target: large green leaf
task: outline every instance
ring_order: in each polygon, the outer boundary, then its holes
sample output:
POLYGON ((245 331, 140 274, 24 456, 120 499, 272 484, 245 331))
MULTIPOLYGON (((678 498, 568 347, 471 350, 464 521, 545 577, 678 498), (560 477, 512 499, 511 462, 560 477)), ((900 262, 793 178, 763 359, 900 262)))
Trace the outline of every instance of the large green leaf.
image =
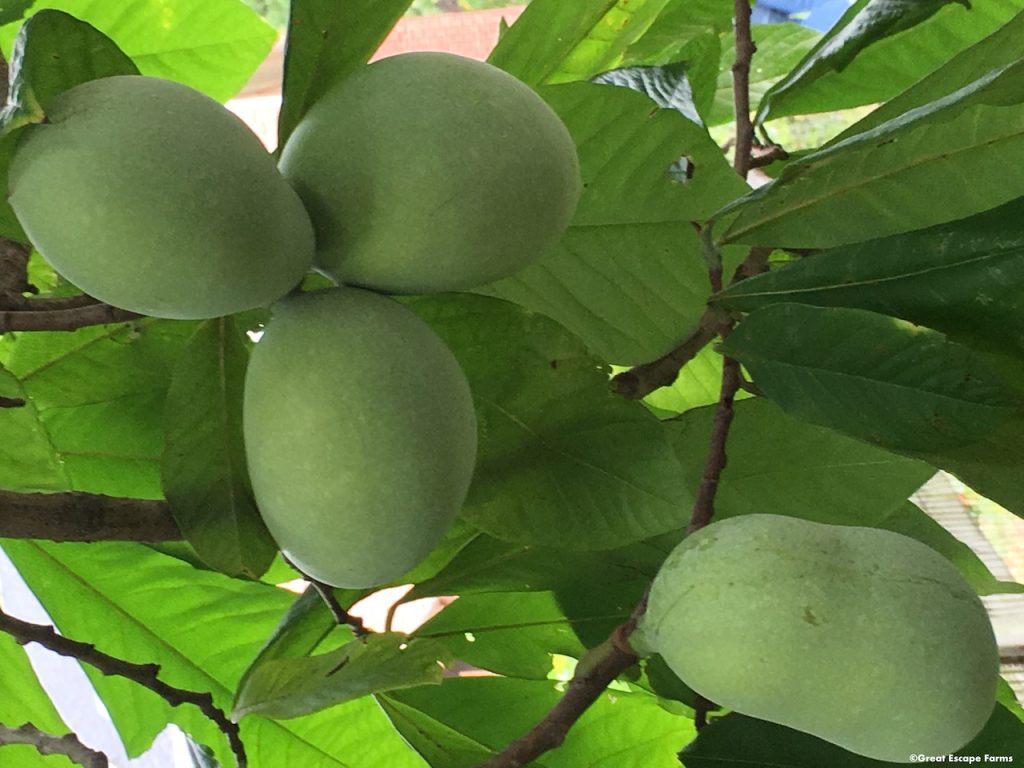
POLYGON ((749 311, 778 302, 795 302, 819 306, 854 307, 895 316, 940 330, 964 341, 980 341, 991 347, 1007 347, 1016 354, 1024 350, 1024 299, 1017 287, 1024 279, 1024 197, 977 216, 923 230, 830 250, 735 284, 713 300, 730 310, 749 311))
MULTIPOLYGON (((702 731, 699 736, 679 757, 686 768, 820 768, 890 768, 894 763, 877 761, 851 753, 816 737, 772 723, 735 714, 731 714, 718 720, 702 731)), ((1016 763, 1024 759, 1024 725, 1002 706, 997 706, 982 732, 969 744, 954 754, 974 760, 962 759, 961 764, 981 764, 986 756, 1009 758, 1003 761, 1016 763)), ((927 762, 927 757, 941 757, 943 762, 951 762, 947 755, 908 755, 908 762, 927 762)), ((836 699, 837 714, 842 711, 841 697, 836 699)), ((913 735, 908 733, 908 740, 913 741, 913 735)))
POLYGON ((468 377, 474 397, 480 434, 476 471, 462 515, 480 529, 507 540, 580 549, 613 548, 682 526, 688 514, 691 494, 678 483, 680 468, 666 431, 642 405, 617 398, 608 390, 606 370, 569 334, 552 321, 496 299, 467 295, 415 299, 409 304, 439 333, 454 353, 468 377))
MULTIPOLYGON (((238 91, 269 52, 275 38, 275 31, 253 11, 237 0, 176 0, 172 3, 162 0, 126 0, 119 2, 104 0, 36 0, 31 9, 36 12, 48 8, 65 11, 95 27, 114 41, 135 63, 143 74, 178 81, 204 92, 222 102, 238 91)), ((0 30, 0 42, 5 56, 10 56, 12 43, 21 23, 13 23, 0 30)))
POLYGON ((982 595, 1024 592, 1024 584, 998 581, 972 549, 954 536, 941 525, 914 504, 907 501, 904 505, 881 520, 878 526, 917 539, 939 552, 953 563, 977 594, 982 595))
POLYGON ((1009 390, 983 357, 935 331, 864 310, 775 304, 750 314, 725 343, 724 350, 745 364, 764 393, 793 415, 928 462, 958 475, 965 483, 1019 515, 1024 515, 1021 503, 1024 456, 1024 417, 1018 392, 1009 390))
MULTIPOLYGON (((107 543, 61 544, 7 540, 4 548, 63 634, 95 643, 101 650, 136 662, 160 664, 160 677, 170 684, 212 693, 216 704, 227 710, 244 669, 291 601, 290 594, 260 582, 234 580, 212 571, 202 571, 140 545, 107 543)), ((283 765, 300 765, 312 768, 418 768, 423 764, 401 741, 372 699, 362 698, 324 713, 280 723, 260 718, 249 718, 240 725, 252 768, 279 768, 283 765)), ((233 765, 223 735, 192 706, 171 708, 155 695, 124 679, 106 677, 90 671, 90 676, 132 756, 145 750, 170 720, 199 741, 214 748, 221 765, 233 765)))
POLYGON ((192 322, 144 320, 136 323, 91 327, 68 333, 20 333, 9 352, 8 369, 19 377, 74 490, 146 498, 161 498, 159 462, 163 446, 162 410, 174 363, 196 326, 192 322))
MULTIPOLYGON (((30 664, 24 649, 9 636, 0 632, 0 667, 3 671, 0 677, 0 724, 10 727, 17 727, 25 723, 31 723, 44 732, 56 735, 64 735, 69 730, 40 684, 30 664)), ((70 768, 73 764, 62 756, 43 757, 30 745, 0 745, 0 763, 21 768, 70 768)))
POLYGON ((744 363, 762 391, 788 411, 814 423, 821 423, 895 450, 934 453, 979 441, 1022 411, 1020 398, 1002 386, 981 360, 966 347, 949 341, 943 334, 890 317, 865 311, 841 308, 822 309, 798 304, 776 304, 751 314, 724 343, 724 351, 744 363))
POLYGON ((570 3, 559 0, 535 0, 503 36, 489 58, 489 62, 509 72, 530 85, 561 83, 588 79, 598 73, 615 67, 628 47, 639 39, 671 0, 580 0, 570 3))
POLYGON ((441 643, 424 640, 411 640, 403 635, 392 633, 379 633, 355 640, 334 651, 309 657, 280 659, 265 663, 248 675, 236 696, 231 716, 236 719, 252 713, 275 719, 292 718, 314 712, 368 695, 427 684, 440 685, 445 666, 451 665, 451 656, 441 643))
POLYGON ((3 436, 0 446, 0 487, 10 490, 29 491, 52 491, 68 489, 69 482, 61 463, 60 456, 50 439, 34 403, 27 395, 20 381, 0 365, 0 396, 25 401, 25 406, 12 408, 0 408, 0 432, 3 436))
MULTIPOLYGON (((752 36, 756 46, 756 54, 752 61, 750 76, 750 99, 752 104, 757 104, 772 85, 782 79, 814 46, 821 37, 820 33, 796 23, 787 22, 772 24, 758 24, 752 26, 752 36)), ((734 117, 734 98, 731 66, 735 58, 735 37, 725 36, 722 48, 721 63, 717 70, 716 88, 713 103, 705 118, 707 125, 718 125, 732 121, 734 117)))
POLYGON ((232 318, 222 318, 206 321, 189 341, 175 367, 167 395, 164 418, 166 440, 161 465, 163 491, 184 536, 206 563, 231 575, 260 576, 269 566, 278 549, 263 523, 253 497, 247 471, 241 423, 245 371, 249 354, 244 334, 232 318))
POLYGON ((333 86, 367 61, 413 0, 357 0, 339 3, 335 0, 291 0, 285 61, 283 91, 284 98, 279 120, 279 142, 282 146, 308 109, 333 86))
POLYGON ((726 207, 715 217, 727 224, 720 241, 795 248, 827 248, 914 230, 975 214, 1024 195, 1024 183, 1005 169, 1024 161, 1024 60, 1018 59, 996 68, 946 96, 789 163, 776 180, 726 207))
POLYGON ((923 106, 967 85, 996 67, 1010 64, 1024 57, 1024 10, 982 40, 958 53, 946 62, 876 109, 834 139, 829 143, 836 143, 854 134, 870 130, 913 109, 923 106))
MULTIPOLYGON (((715 501, 716 517, 722 518, 754 513, 786 515, 825 523, 874 526, 905 503, 906 499, 935 473, 930 466, 791 417, 770 401, 761 398, 737 403, 728 444, 729 462, 724 470, 715 501)), ((716 407, 712 406, 687 412, 679 417, 676 442, 687 485, 696 489, 701 479, 716 407)))
MULTIPOLYGON (((480 290, 550 316, 581 338, 595 353, 607 361, 627 365, 654 359, 673 348, 694 330, 703 312, 709 288, 707 266, 693 222, 705 219, 719 206, 741 194, 747 187, 731 170, 705 130, 673 110, 658 110, 649 98, 625 88, 580 83, 544 89, 544 95, 566 123, 578 147, 585 190, 574 220, 562 240, 532 265, 513 276, 480 290), (669 170, 684 155, 694 166, 693 178, 682 182, 672 179, 669 170)), ((743 249, 726 249, 726 269, 730 271, 742 259, 743 249)))
MULTIPOLYGON (((432 768, 471 768, 527 731, 556 703, 561 694, 553 681, 534 681, 494 678, 472 679, 446 679, 440 693, 415 689, 382 696, 383 708, 414 747, 430 759, 432 768)), ((613 766, 617 768, 677 768, 676 752, 695 735, 692 720, 667 712, 651 695, 615 690, 601 695, 569 732, 561 748, 547 753, 530 765, 552 768, 580 768, 584 766, 613 766)))
POLYGON ((1022 9, 1020 0, 990 0, 971 4, 957 0, 858 0, 784 80, 774 86, 761 103, 758 116, 759 121, 790 115, 835 110, 884 101, 932 71, 952 56, 986 36, 1022 9))

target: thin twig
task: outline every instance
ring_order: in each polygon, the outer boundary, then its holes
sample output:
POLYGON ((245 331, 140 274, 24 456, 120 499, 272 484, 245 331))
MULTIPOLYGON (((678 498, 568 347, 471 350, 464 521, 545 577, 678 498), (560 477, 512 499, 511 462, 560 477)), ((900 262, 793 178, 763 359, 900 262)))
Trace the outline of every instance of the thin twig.
POLYGON ((19 744, 33 746, 40 755, 62 754, 72 761, 86 768, 109 768, 109 760, 104 753, 85 746, 74 733, 58 736, 44 732, 29 722, 17 728, 10 728, 0 723, 0 746, 19 744))
POLYGON ((0 610, 0 630, 12 636, 21 646, 33 641, 58 654, 74 658, 94 667, 105 675, 123 677, 133 681, 159 695, 171 706, 191 704, 199 708, 226 736, 239 768, 245 768, 247 760, 238 725, 230 720, 223 711, 214 704, 212 695, 208 692, 196 692, 174 687, 157 678, 161 667, 156 664, 138 664, 114 657, 100 651, 92 645, 67 638, 58 634, 53 627, 29 623, 11 616, 0 610))
POLYGON ((89 326, 123 322, 139 318, 139 314, 100 303, 66 309, 42 310, 10 310, 0 311, 0 333, 15 331, 70 331, 89 326))
POLYGON ((789 158, 788 152, 779 144, 771 144, 767 145, 759 144, 753 144, 750 151, 750 168, 759 168, 767 166, 778 160, 785 160, 789 158))
POLYGON ((153 542, 182 540, 182 535, 165 501, 123 498, 76 492, 54 493, 21 493, 0 490, 0 538, 41 539, 56 541, 126 541, 153 542))
POLYGON ((619 373, 611 379, 613 391, 626 399, 639 400, 656 390, 673 384, 684 366, 694 358, 716 336, 717 314, 710 309, 703 314, 696 330, 692 333, 675 349, 658 359, 619 373))
POLYGON ((640 660, 628 645, 628 636, 635 627, 637 620, 646 607, 646 594, 629 620, 617 628, 607 640, 581 660, 561 699, 540 721, 523 736, 512 742, 502 751, 476 768, 520 768, 529 764, 542 754, 561 745, 572 727, 615 679, 640 660))
POLYGON ((337 624, 342 626, 346 625, 351 628, 356 637, 362 638, 372 633, 366 628, 361 618, 353 615, 343 608, 334 593, 332 587, 309 577, 307 574, 301 574, 318 593, 331 612, 337 624))
POLYGON ((736 52, 736 58, 732 67, 735 121, 736 127, 736 144, 733 167, 740 176, 746 179, 750 166, 754 131, 750 116, 751 112, 749 78, 752 57, 756 49, 751 36, 751 8, 749 0, 734 0, 736 52))

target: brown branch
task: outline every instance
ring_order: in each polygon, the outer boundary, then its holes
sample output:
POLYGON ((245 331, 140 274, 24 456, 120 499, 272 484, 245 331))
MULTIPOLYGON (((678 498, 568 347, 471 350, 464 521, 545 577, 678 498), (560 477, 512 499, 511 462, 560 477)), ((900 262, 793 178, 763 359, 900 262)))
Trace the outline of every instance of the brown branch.
POLYGON ((636 619, 646 606, 644 599, 630 620, 616 629, 610 638, 581 660, 562 698, 528 733, 511 743, 502 751, 476 768, 520 768, 529 764, 542 754, 561 745, 574 724, 616 678, 638 662, 638 656, 629 649, 627 637, 635 626, 636 619))
POLYGON ((0 238, 0 300, 6 300, 10 297, 18 297, 29 288, 27 278, 27 267, 31 248, 12 240, 0 238))
POLYGON ((656 390, 673 384, 684 366, 694 358, 716 336, 717 313, 708 309, 702 317, 696 330, 691 334, 677 347, 670 352, 654 361, 640 365, 616 375, 611 380, 613 391, 626 399, 639 400, 656 390))
POLYGON ((0 723, 0 746, 19 744, 33 746, 40 755, 62 754, 72 761, 86 768, 109 768, 109 760, 105 754, 85 746, 74 733, 58 736, 43 732, 29 722, 17 728, 10 728, 0 723))
POLYGON ((122 498, 75 492, 57 493, 20 493, 0 490, 0 538, 43 539, 58 541, 88 541, 109 540, 151 542, 180 540, 182 536, 166 502, 162 501, 122 498))
POLYGON ((732 68, 735 118, 736 126, 736 144, 733 166, 737 173, 745 179, 750 168, 754 132, 751 117, 749 77, 752 57, 756 49, 751 36, 751 13, 750 0, 734 0, 736 51, 736 58, 732 68))
POLYGON ((785 160, 789 158, 788 152, 779 144, 756 144, 751 147, 750 154, 749 168, 759 168, 767 166, 778 160, 785 160))
POLYGON ((80 294, 69 296, 35 298, 18 294, 0 297, 0 310, 39 311, 52 311, 78 308, 100 304, 102 302, 87 294, 80 294))
POLYGON ((26 406, 26 400, 19 398, 13 398, 0 396, 0 408, 18 408, 26 406))
POLYGON ((72 331, 83 327, 128 321, 141 317, 139 314, 100 303, 95 303, 89 305, 67 309, 39 310, 32 309, 0 311, 0 333, 15 331, 72 331))
POLYGON ((331 612, 337 624, 349 626, 357 638, 362 638, 372 633, 365 626, 362 619, 349 613, 343 608, 335 595, 331 586, 311 578, 307 575, 299 571, 303 576, 318 593, 331 612))
POLYGON ((158 679, 160 668, 158 664, 138 664, 114 657, 100 651, 93 645, 70 639, 58 634, 53 627, 29 623, 11 616, 0 610, 0 630, 12 636, 21 645, 34 642, 60 655, 71 657, 88 664, 106 675, 124 677, 154 692, 174 707, 184 704, 192 704, 201 710, 226 736, 239 768, 245 768, 247 760, 238 725, 229 720, 224 711, 216 706, 210 692, 198 692, 177 688, 158 679))

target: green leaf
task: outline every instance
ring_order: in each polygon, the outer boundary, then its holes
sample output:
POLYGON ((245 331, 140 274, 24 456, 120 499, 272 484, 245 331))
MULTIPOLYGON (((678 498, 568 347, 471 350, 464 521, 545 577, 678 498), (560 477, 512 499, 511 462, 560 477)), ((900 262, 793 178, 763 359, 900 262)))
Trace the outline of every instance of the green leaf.
POLYGON ((53 99, 65 91, 85 82, 115 75, 135 75, 140 72, 130 58, 120 50, 112 40, 94 27, 62 11, 44 10, 35 14, 22 25, 15 41, 11 62, 9 98, 0 119, 5 133, 29 123, 39 123, 45 118, 46 110, 53 99))
MULTIPOLYGON (((796 23, 757 24, 752 26, 752 36, 756 46, 756 54, 753 59, 750 77, 750 99, 752 104, 759 103, 768 89, 787 74, 815 45, 821 37, 820 33, 796 23)), ((731 66, 735 59, 735 38, 731 35, 724 36, 720 64, 716 69, 717 78, 713 104, 706 116, 706 123, 713 126, 731 122, 734 118, 734 98, 731 66)))
POLYGON ((0 487, 10 490, 23 491, 59 491, 69 488, 69 482, 61 463, 60 456, 51 441, 34 403, 24 390, 21 382, 0 365, 0 396, 26 401, 24 407, 0 408, 0 433, 5 437, 0 443, 0 487))
MULTIPOLYGON (((457 678, 444 681, 440 693, 425 689, 413 689, 383 696, 382 705, 404 735, 437 768, 469 768, 480 763, 477 749, 493 755, 531 728, 559 700, 561 683, 494 678, 457 678), (445 740, 425 744, 437 732, 445 735, 445 740)), ((648 694, 614 690, 603 693, 567 734, 564 744, 530 764, 544 768, 579 768, 583 766, 614 766, 618 768, 677 768, 677 749, 695 735, 692 720, 667 712, 648 694)))
POLYGON ((723 346, 726 352, 744 362, 765 394, 793 415, 924 461, 954 473, 973 489, 1024 517, 1024 421, 1019 394, 1007 389, 984 357, 930 329, 862 310, 776 304, 752 313, 723 346))
POLYGON ((579 0, 569 3, 558 0, 534 0, 501 39, 488 61, 532 86, 586 80, 601 72, 614 68, 630 45, 638 41, 671 0, 579 0))
MULTIPOLYGON (((717 519, 753 513, 786 515, 824 523, 875 526, 905 503, 906 499, 935 473, 930 466, 805 422, 786 414, 770 401, 760 398, 736 403, 728 445, 729 462, 723 472, 715 501, 717 519)), ((716 407, 711 406, 684 413, 678 420, 676 444, 684 470, 685 485, 696 488, 700 482, 716 407)))
POLYGON ((987 567, 973 551, 913 503, 908 502, 879 522, 878 527, 897 532, 918 540, 934 549, 951 561, 976 593, 982 595, 1005 593, 1024 593, 1024 585, 1012 582, 1001 582, 994 577, 987 567))
POLYGON ((443 569, 433 577, 417 584, 401 601, 406 602, 429 596, 454 595, 465 596, 478 593, 565 590, 583 586, 590 587, 616 584, 634 580, 641 574, 653 578, 664 559, 682 536, 681 530, 622 548, 598 552, 579 552, 542 546, 516 544, 498 540, 480 533, 443 569))
MULTIPOLYGON (((17 727, 25 723, 31 723, 44 732, 59 736, 67 733, 69 729, 60 716, 41 685, 30 664, 25 650, 8 635, 0 633, 0 669, 4 670, 0 678, 0 723, 9 727, 17 727)), ((0 745, 0 759, 4 764, 24 768, 70 768, 74 765, 62 756, 43 757, 30 745, 0 745)))
POLYGON ((285 59, 282 109, 279 118, 279 145, 282 146, 310 107, 334 85, 365 64, 413 0, 356 0, 338 4, 335 0, 291 0, 285 59))
MULTIPOLYGON (((686 768, 818 768, 889 768, 893 763, 877 761, 851 753, 816 737, 772 723, 735 714, 713 721, 679 756, 686 768), (752 762, 751 755, 760 758, 752 762)), ((1009 762, 1018 762, 1024 758, 1024 725, 1002 706, 997 706, 982 732, 955 755, 975 757, 974 763, 981 763, 985 756, 1010 758, 1009 762)), ((908 734, 908 740, 912 742, 913 734, 908 734)), ((923 762, 922 756, 914 755, 918 760, 923 762)), ((841 702, 837 700, 837 708, 841 709, 841 702)))
MULTIPOLYGON (((979 42, 962 50, 953 57, 899 94, 880 106, 834 139, 829 143, 836 143, 854 134, 870 130, 887 121, 941 98, 958 89, 968 85, 994 68, 1012 63, 1024 57, 1024 12, 1021 12, 979 42)), ((987 4, 979 9, 986 13, 991 6, 987 4)), ((1019 9, 1021 3, 1014 3, 1019 9)))
POLYGON ((441 683, 444 667, 450 666, 452 658, 442 644, 425 640, 412 640, 401 634, 383 633, 352 641, 335 651, 310 657, 281 659, 264 663, 248 677, 237 693, 231 716, 237 720, 249 714, 256 714, 275 719, 287 719, 311 713, 368 695, 416 686, 441 683))
POLYGON ((761 102, 758 121, 791 115, 835 110, 884 101, 937 68, 952 56, 982 39, 1022 9, 1019 0, 991 0, 979 4, 955 0, 858 0, 784 80, 775 85, 761 102))
POLYGON ((142 498, 161 498, 159 461, 163 446, 162 411, 173 365, 197 324, 191 322, 144 320, 134 323, 84 328, 74 332, 32 333, 18 334, 10 352, 7 368, 20 379, 63 466, 72 490, 142 498))
POLYGON ((1024 279, 1024 196, 998 208, 956 222, 827 251, 733 285, 713 300, 730 310, 751 311, 777 302, 797 302, 816 306, 853 307, 894 316, 941 331, 966 342, 981 342, 992 348, 1005 347, 1015 355, 1024 350, 1024 299, 1016 288, 1024 279))
MULTIPOLYGON (((63 544, 6 540, 3 547, 64 635, 95 643, 102 651, 140 663, 160 664, 160 678, 173 685, 212 693, 215 704, 227 710, 245 667, 291 602, 291 594, 260 582, 231 579, 216 572, 196 570, 181 561, 157 553, 141 545, 111 543, 63 544)), ((250 717, 241 724, 241 734, 250 754, 250 768, 279 768, 283 765, 315 766, 319 768, 422 768, 422 762, 404 744, 371 698, 341 704, 333 711, 282 722, 250 717)), ((130 755, 136 755, 148 748, 154 736, 172 721, 199 742, 213 747, 221 765, 234 765, 223 736, 196 708, 187 706, 171 708, 161 699, 127 680, 102 676, 87 668, 90 678, 111 715, 130 755)))
MULTIPOLYGON (((474 666, 505 676, 545 680, 552 670, 551 653, 579 658, 586 650, 553 593, 547 592, 526 593, 508 593, 462 596, 417 630, 416 637, 443 642, 453 656, 474 666)), ((620 623, 628 617, 630 609, 616 616, 620 623)))
POLYGON ((245 371, 249 353, 243 333, 232 318, 220 318, 205 322, 196 332, 177 361, 167 395, 164 416, 166 440, 161 465, 163 491, 184 536, 206 563, 230 575, 260 576, 268 568, 278 548, 264 526, 253 497, 247 471, 241 424, 245 371))
POLYGON ((728 223, 720 241, 794 248, 827 248, 914 230, 979 213, 1021 196, 1024 188, 1015 175, 1005 173, 1006 167, 1024 159, 1024 58, 995 69, 942 98, 788 164, 775 181, 745 196, 716 214, 716 219, 728 223))
POLYGON ((1007 420, 1020 414, 1021 400, 1002 385, 975 353, 935 331, 880 314, 846 308, 818 308, 796 304, 775 304, 750 314, 722 346, 725 353, 741 361, 749 369, 758 387, 785 410, 813 423, 823 424, 893 450, 932 454, 981 440, 1007 420))
MULTIPOLYGON (((35 12, 50 8, 65 11, 95 27, 114 41, 134 62, 143 74, 177 81, 197 89, 220 101, 225 101, 239 90, 270 51, 276 35, 275 30, 253 11, 237 0, 176 0, 171 6, 164 0, 128 0, 116 3, 105 0, 37 0, 32 7, 35 12)), ((5 55, 9 55, 19 24, 9 24, 0 33, 0 41, 5 55)))
MULTIPOLYGON (((643 402, 654 409, 656 413, 675 416, 691 409, 719 402, 723 364, 723 356, 709 344, 683 367, 676 379, 670 386, 659 388, 644 398, 643 402)), ((737 400, 747 399, 751 394, 741 390, 736 396, 737 400)))
POLYGON ((674 109, 688 119, 698 124, 702 122, 695 105, 693 92, 687 74, 688 64, 677 62, 660 66, 638 66, 619 68, 598 75, 591 81, 598 84, 614 85, 629 88, 647 96, 663 109, 674 109))
POLYGON ((496 299, 467 295, 412 299, 410 307, 428 322, 453 351, 470 381, 481 436, 474 479, 462 515, 472 524, 502 539, 576 549, 613 548, 682 526, 688 514, 690 493, 677 482, 680 468, 666 431, 640 404, 626 402, 612 395, 607 385, 607 373, 597 361, 587 355, 578 341, 549 319, 496 299))
MULTIPOLYGON (((582 339, 600 358, 628 366, 654 359, 678 345, 695 328, 704 310, 709 287, 706 263, 693 222, 705 219, 720 205, 742 193, 747 187, 728 167, 721 152, 704 129, 673 110, 658 110, 650 99, 624 88, 580 83, 545 89, 543 94, 565 122, 577 144, 585 190, 571 226, 558 245, 548 250, 538 261, 513 276, 480 290, 552 317, 582 339), (682 182, 669 173, 682 155, 694 166, 693 178, 682 182)), ((741 249, 726 249, 726 270, 730 272, 745 254, 741 249)))
POLYGON ((0 5, 0 24, 4 25, 19 20, 29 8, 33 6, 35 0, 4 0, 0 5))

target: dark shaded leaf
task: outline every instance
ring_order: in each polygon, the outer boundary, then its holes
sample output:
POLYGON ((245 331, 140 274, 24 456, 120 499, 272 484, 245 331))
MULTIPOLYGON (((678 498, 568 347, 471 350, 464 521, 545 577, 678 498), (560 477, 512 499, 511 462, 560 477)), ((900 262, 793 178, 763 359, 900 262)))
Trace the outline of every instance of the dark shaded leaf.
MULTIPOLYGON (((848 752, 823 740, 786 727, 736 714, 731 714, 714 722, 679 756, 686 768, 819 768, 883 768, 899 764, 874 760, 848 752)), ((997 706, 983 731, 969 744, 954 754, 978 758, 974 762, 980 763, 986 755, 1012 758, 1008 762, 1018 762, 1024 758, 1024 725, 1002 706, 997 706)), ((948 761, 948 756, 925 755, 908 753, 908 761, 925 762, 925 757, 943 757, 948 761)), ((913 744, 913 734, 908 734, 908 743, 913 744)))
POLYGON ((733 285, 713 300, 730 310, 751 311, 777 302, 796 302, 818 306, 852 307, 890 315, 933 328, 966 342, 980 342, 991 348, 1006 348, 1018 354, 1024 350, 1024 299, 1017 287, 1024 281, 1024 196, 995 209, 948 224, 826 251, 733 285))
POLYGON ((164 412, 166 441, 161 460, 162 487, 173 514, 185 538, 208 564, 231 575, 259 576, 267 569, 277 550, 256 507, 248 477, 242 433, 242 406, 245 372, 249 354, 244 335, 232 318, 219 318, 205 322, 190 340, 174 368, 164 412))
MULTIPOLYGON (((728 461, 715 499, 716 517, 723 518, 753 513, 785 515, 824 523, 874 526, 905 503, 906 499, 934 474, 933 467, 789 416, 771 401, 760 398, 736 403, 734 419, 728 441, 728 461)), ((685 473, 685 485, 696 488, 700 482, 716 407, 711 406, 687 412, 679 417, 676 444, 685 473)))

